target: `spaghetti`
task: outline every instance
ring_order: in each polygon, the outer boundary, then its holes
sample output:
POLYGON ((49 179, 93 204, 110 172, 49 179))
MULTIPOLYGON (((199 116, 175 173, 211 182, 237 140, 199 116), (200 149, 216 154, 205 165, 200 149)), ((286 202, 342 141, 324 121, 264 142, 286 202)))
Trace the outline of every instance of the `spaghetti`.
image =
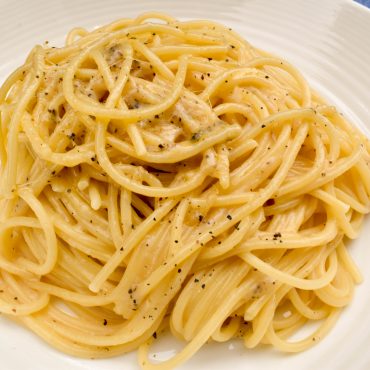
POLYGON ((139 364, 145 369, 171 369, 187 360, 208 340, 223 342, 239 336, 250 349, 264 342, 289 353, 305 350, 322 339, 333 326, 342 309, 350 303, 355 284, 362 278, 347 252, 344 238, 357 238, 364 214, 369 213, 370 177, 368 140, 311 90, 299 72, 287 62, 256 49, 231 30, 210 21, 180 21, 160 13, 148 13, 133 19, 123 19, 90 32, 80 28, 70 31, 64 48, 35 47, 23 65, 8 78, 0 90, 1 133, 0 222, 0 312, 19 321, 53 346, 69 354, 89 358, 113 356, 139 348, 139 364), (165 328, 188 343, 182 351, 165 363, 153 364, 148 359, 148 347, 165 328), (320 321, 320 326, 306 338, 292 343, 288 338, 306 323, 320 321))

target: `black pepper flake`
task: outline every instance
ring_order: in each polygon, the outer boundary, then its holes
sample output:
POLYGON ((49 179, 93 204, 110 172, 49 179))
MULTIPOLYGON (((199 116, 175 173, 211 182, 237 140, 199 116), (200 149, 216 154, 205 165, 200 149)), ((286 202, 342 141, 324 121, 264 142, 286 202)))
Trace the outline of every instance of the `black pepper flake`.
POLYGON ((155 331, 153 334, 153 338, 156 339, 157 339, 157 334, 155 331))
POLYGON ((108 323, 106 319, 104 319, 103 324, 105 327, 107 324, 108 323))
POLYGON ((177 271, 179 272, 177 273, 182 273, 180 272, 182 271, 180 267, 177 271))
POLYGON ((164 147, 164 145, 162 144, 160 144, 157 146, 161 149, 165 148, 164 147))
POLYGON ((180 242, 178 240, 174 240, 175 244, 176 243, 180 242))
POLYGON ((206 285, 203 283, 201 286, 202 289, 204 289, 206 285))
POLYGON ((207 58, 210 62, 211 61, 214 59, 209 57, 207 58))
POLYGON ((269 79, 269 76, 267 75, 264 76, 266 77, 264 78, 269 79))
POLYGON ((121 246, 120 251, 123 251, 124 248, 122 247, 121 246))
POLYGON ((159 117, 158 113, 157 115, 156 113, 155 118, 158 119, 159 117))
POLYGON ((261 128, 265 128, 266 126, 267 125, 263 124, 262 123, 261 128))
POLYGON ((199 279, 195 278, 194 281, 196 283, 200 282, 199 281, 199 279))
POLYGON ((273 237, 276 238, 280 238, 282 236, 280 232, 276 232, 278 233, 274 233, 273 237))
POLYGON ((228 213, 227 218, 230 220, 232 220, 232 216, 229 214, 228 213))
POLYGON ((275 204, 275 200, 271 198, 269 199, 265 202, 264 206, 271 206, 275 204))
POLYGON ((199 140, 201 135, 200 135, 199 131, 198 133, 193 133, 192 137, 191 135, 191 140, 193 141, 197 141, 199 140))
POLYGON ((203 220, 204 216, 203 215, 199 215, 198 218, 200 222, 203 220))

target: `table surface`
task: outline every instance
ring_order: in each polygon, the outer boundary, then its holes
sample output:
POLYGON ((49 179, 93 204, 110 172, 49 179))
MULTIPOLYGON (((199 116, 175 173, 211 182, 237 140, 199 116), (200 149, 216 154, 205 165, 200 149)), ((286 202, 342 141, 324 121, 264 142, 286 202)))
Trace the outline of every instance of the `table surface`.
POLYGON ((370 8, 370 0, 354 0, 357 2, 369 8, 370 8))

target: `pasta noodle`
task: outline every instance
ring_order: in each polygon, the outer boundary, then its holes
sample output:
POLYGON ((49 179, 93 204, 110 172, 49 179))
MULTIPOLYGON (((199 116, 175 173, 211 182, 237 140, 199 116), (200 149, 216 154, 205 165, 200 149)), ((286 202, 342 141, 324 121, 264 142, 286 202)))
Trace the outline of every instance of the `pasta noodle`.
POLYGON ((287 62, 252 46, 231 30, 211 21, 179 21, 162 13, 146 13, 134 19, 122 19, 90 32, 78 27, 68 34, 65 47, 35 46, 24 64, 11 74, 0 90, 1 133, 0 220, 0 312, 20 322, 56 348, 74 356, 93 358, 115 356, 138 348, 140 366, 145 369, 172 369, 188 359, 209 340, 224 342, 238 336, 248 349, 266 343, 286 352, 303 351, 321 340, 331 329, 343 308, 350 303, 355 285, 362 278, 348 252, 345 239, 357 238, 364 215, 370 211, 369 141, 311 89, 298 71, 287 62), (154 364, 147 359, 150 345, 165 329, 186 342, 184 349, 168 361, 154 364), (308 337, 294 342, 288 338, 311 321, 321 323, 308 337))

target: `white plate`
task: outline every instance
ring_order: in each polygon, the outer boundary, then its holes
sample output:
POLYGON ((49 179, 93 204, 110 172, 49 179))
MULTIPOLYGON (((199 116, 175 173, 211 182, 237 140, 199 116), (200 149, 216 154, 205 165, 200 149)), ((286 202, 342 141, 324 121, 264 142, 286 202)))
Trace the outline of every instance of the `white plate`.
MULTIPOLYGON (((227 24, 251 42, 290 61, 303 72, 313 87, 332 102, 370 137, 370 10, 352 1, 318 0, 305 1, 279 0, 184 0, 180 1, 162 0, 108 0, 100 1, 78 0, 34 0, 30 1, 14 0, 8 1, 0 0, 0 81, 22 62, 33 45, 47 40, 52 44, 61 45, 68 30, 75 26, 92 27, 104 24, 120 17, 132 17, 144 11, 153 10, 166 11, 179 18, 208 18, 227 24)), ((368 218, 360 238, 352 244, 350 248, 364 275, 365 281, 356 291, 353 302, 344 312, 335 328, 320 344, 306 352, 294 355, 283 355, 267 347, 254 350, 245 350, 237 341, 225 344, 208 344, 181 369, 226 369, 300 370, 311 369, 338 370, 370 370, 370 270, 368 266, 370 259, 370 249, 367 244, 370 237, 370 218, 368 218)), ((76 359, 57 352, 31 333, 4 318, 0 318, 0 369, 5 370, 99 370, 138 369, 135 353, 112 359, 91 361, 76 359)), ((161 346, 162 356, 169 356, 175 347, 173 341, 168 340, 161 346)))

